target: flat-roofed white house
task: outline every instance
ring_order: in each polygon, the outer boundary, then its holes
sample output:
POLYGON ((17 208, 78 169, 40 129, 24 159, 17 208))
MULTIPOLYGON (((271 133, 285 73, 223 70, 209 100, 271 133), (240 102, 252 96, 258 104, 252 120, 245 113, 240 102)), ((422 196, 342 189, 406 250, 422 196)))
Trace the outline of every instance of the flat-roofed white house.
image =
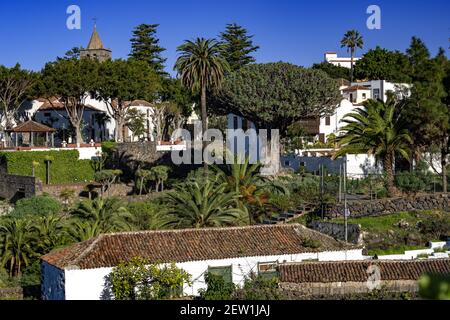
MULTIPOLYGON (((324 61, 332 64, 336 66, 344 67, 350 69, 351 67, 351 58, 349 57, 338 57, 337 53, 335 52, 326 52, 324 55, 324 61)), ((358 57, 354 57, 353 60, 353 64, 357 63, 355 62, 362 59, 358 57)))
POLYGON ((106 280, 112 269, 122 261, 127 261, 136 256, 146 258, 151 263, 159 262, 164 263, 175 262, 178 267, 192 275, 192 286, 185 285, 182 292, 188 296, 198 295, 199 289, 206 288, 204 277, 207 272, 219 273, 227 280, 239 285, 250 272, 273 272, 279 263, 308 261, 312 260, 329 261, 363 260, 362 248, 340 242, 328 236, 298 224, 284 224, 284 225, 174 230, 160 231, 149 231, 107 234, 49 253, 41 258, 41 284, 42 298, 46 300, 88 300, 111 299, 110 289, 106 280), (317 245, 310 245, 312 239, 317 245))

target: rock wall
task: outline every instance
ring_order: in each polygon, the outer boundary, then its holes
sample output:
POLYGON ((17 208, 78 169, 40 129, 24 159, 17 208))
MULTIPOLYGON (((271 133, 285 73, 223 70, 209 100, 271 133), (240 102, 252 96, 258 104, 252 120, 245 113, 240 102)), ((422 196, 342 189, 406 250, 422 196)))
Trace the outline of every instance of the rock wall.
POLYGON ((21 198, 30 197, 34 196, 42 187, 35 177, 27 176, 22 176, 5 174, 0 172, 0 197, 6 200, 11 202, 15 202, 21 198))
MULTIPOLYGON (((450 211, 450 194, 435 193, 437 194, 425 194, 408 197, 371 200, 349 201, 348 206, 351 217, 377 216, 387 214, 398 212, 407 211, 436 210, 450 211)), ((337 204, 327 209, 327 215, 332 218, 337 217, 343 217, 344 208, 343 204, 337 204)))
MULTIPOLYGON (((333 297, 358 295, 369 294, 371 291, 366 282, 334 282, 330 283, 304 283, 300 284, 294 283, 280 283, 279 286, 284 297, 291 300, 302 299, 311 299, 317 297, 333 297)), ((401 293, 405 292, 414 293, 418 292, 418 286, 417 281, 411 280, 396 280, 392 281, 380 281, 380 288, 382 288, 385 293, 401 293)))
MULTIPOLYGON (((317 231, 330 236, 338 240, 345 241, 345 226, 344 224, 325 222, 318 221, 314 221, 307 225, 310 228, 317 231)), ((362 244, 363 238, 362 240, 362 235, 361 226, 356 224, 348 224, 348 242, 356 244, 362 244)))
POLYGON ((20 288, 1 288, 0 291, 0 300, 22 300, 23 298, 23 289, 19 287, 20 288))

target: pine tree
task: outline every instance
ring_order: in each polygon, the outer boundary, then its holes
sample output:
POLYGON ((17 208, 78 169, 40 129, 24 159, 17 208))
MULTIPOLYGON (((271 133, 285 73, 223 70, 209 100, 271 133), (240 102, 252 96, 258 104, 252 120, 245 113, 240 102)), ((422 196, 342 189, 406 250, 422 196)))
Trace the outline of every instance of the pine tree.
POLYGON ((166 72, 164 70, 164 64, 167 59, 162 57, 161 53, 166 50, 159 45, 159 40, 156 36, 157 29, 160 24, 139 24, 133 31, 133 36, 130 41, 131 41, 131 52, 129 56, 134 59, 147 62, 158 74, 162 75, 166 75, 166 72))
POLYGON ((256 51, 260 48, 254 45, 252 40, 253 36, 252 35, 248 35, 248 31, 244 28, 240 26, 235 23, 231 24, 227 24, 225 32, 220 33, 221 42, 224 44, 224 48, 222 54, 229 64, 231 68, 231 71, 235 71, 248 64, 253 63, 256 61, 254 57, 249 54, 256 51))

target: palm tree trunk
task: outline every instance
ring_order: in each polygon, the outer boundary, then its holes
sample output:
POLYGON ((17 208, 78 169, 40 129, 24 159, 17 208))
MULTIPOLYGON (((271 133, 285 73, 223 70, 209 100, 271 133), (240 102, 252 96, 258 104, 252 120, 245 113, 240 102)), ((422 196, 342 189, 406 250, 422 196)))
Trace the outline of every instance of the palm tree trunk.
MULTIPOLYGON (((207 113, 206 90, 206 86, 203 85, 201 89, 201 105, 202 131, 202 135, 203 133, 204 135, 207 130, 208 126, 207 121, 207 113)), ((203 163, 205 171, 205 172, 209 169, 207 164, 203 159, 203 163)), ((202 152, 206 149, 207 146, 206 141, 203 141, 203 145, 202 152)))
POLYGON ((354 67, 353 69, 354 57, 354 48, 351 48, 351 61, 350 76, 350 82, 353 82, 353 73, 354 67))
POLYGON ((394 156, 392 152, 391 153, 387 153, 383 161, 384 170, 385 170, 387 176, 387 180, 386 183, 388 192, 390 196, 394 196, 398 194, 398 191, 395 185, 394 178, 394 170, 393 168, 394 156))

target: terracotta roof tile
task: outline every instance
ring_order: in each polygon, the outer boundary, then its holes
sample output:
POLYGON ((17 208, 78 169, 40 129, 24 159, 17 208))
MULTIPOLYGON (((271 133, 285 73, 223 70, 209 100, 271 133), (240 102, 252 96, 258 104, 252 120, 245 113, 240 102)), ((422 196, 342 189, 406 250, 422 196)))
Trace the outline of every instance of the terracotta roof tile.
POLYGON ((73 266, 84 269, 107 267, 113 267, 121 261, 126 261, 136 256, 144 257, 153 262, 181 262, 222 259, 241 257, 289 254, 296 254, 306 252, 332 251, 356 248, 337 241, 332 238, 298 224, 289 225, 263 226, 223 228, 193 229, 177 230, 149 231, 109 234, 105 234, 90 240, 58 251, 52 252, 42 257, 43 260, 61 269, 73 266), (303 246, 303 242, 307 239, 319 240, 320 248, 311 248, 303 246))
POLYGON ((30 120, 20 124, 13 128, 6 131, 22 133, 25 132, 36 132, 40 133, 49 132, 55 132, 56 130, 43 124, 30 120))
POLYGON ((377 265, 380 269, 381 280, 417 280, 425 273, 450 274, 450 259, 428 259, 426 260, 388 261, 376 260, 354 261, 330 262, 313 262, 290 264, 284 264, 279 266, 280 276, 280 281, 288 283, 319 283, 342 282, 365 282, 368 278, 367 270, 370 265, 377 265))

